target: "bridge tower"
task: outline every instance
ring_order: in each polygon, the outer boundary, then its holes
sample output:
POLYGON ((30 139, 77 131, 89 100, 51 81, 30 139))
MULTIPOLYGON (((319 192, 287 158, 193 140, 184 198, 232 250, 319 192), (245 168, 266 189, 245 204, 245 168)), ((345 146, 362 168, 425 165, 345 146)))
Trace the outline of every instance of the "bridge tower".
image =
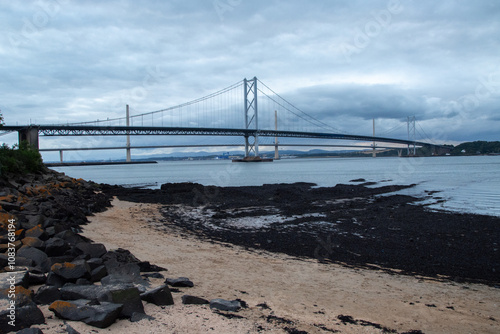
POLYGON ((252 144, 248 134, 245 137, 245 158, 249 158, 253 154, 256 158, 259 156, 258 137, 258 119, 257 82, 257 78, 255 77, 250 80, 244 79, 244 101, 245 123, 245 129, 255 129, 254 139, 252 144))
POLYGON ((408 156, 412 155, 415 156, 416 154, 416 143, 415 145, 416 138, 415 131, 416 131, 415 127, 416 119, 415 121, 415 116, 408 116, 407 121, 408 136, 408 140, 413 142, 413 149, 410 148, 411 144, 408 144, 408 156))
MULTIPOLYGON (((131 150, 130 137, 130 133, 131 132, 127 131, 126 144, 126 162, 131 162, 131 150)), ((126 108, 126 126, 129 127, 130 125, 130 117, 129 106, 127 103, 126 108)))

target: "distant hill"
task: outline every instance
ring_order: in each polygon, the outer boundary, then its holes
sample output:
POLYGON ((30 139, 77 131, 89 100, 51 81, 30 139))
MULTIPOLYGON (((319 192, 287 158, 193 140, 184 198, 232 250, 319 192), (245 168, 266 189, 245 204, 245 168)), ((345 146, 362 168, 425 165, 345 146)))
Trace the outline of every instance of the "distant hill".
POLYGON ((489 142, 485 141, 476 141, 472 142, 468 142, 460 144, 454 147, 452 154, 455 155, 468 155, 491 154, 500 154, 500 141, 489 142))

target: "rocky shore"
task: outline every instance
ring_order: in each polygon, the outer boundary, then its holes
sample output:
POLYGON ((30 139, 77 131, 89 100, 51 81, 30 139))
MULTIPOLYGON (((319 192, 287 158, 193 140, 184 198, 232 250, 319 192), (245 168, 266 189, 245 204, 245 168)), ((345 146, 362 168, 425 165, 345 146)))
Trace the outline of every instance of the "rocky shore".
POLYGON ((246 247, 342 264, 359 268, 373 268, 399 274, 416 275, 460 282, 474 282, 498 286, 500 282, 500 217, 487 216, 431 210, 418 203, 424 199, 393 193, 397 191, 415 186, 388 186, 364 183, 364 180, 354 180, 351 184, 322 188, 306 183, 264 185, 260 187, 219 187, 188 183, 163 185, 161 190, 138 189, 133 191, 110 187, 106 191, 124 200, 142 203, 161 203, 165 226, 176 227, 181 231, 188 231, 203 238, 225 242, 246 247))
MULTIPOLYGON (((279 305, 278 300, 287 300, 277 287, 266 287, 275 298, 262 295, 261 276, 233 294, 213 288, 196 290, 197 282, 181 276, 168 277, 167 266, 176 261, 163 261, 157 266, 158 255, 164 254, 166 238, 173 243, 172 235, 185 236, 192 247, 208 247, 207 260, 215 255, 210 245, 216 242, 224 248, 235 246, 253 252, 259 250, 305 260, 298 266, 288 264, 279 271, 292 272, 296 279, 312 280, 304 270, 311 270, 310 263, 319 263, 317 275, 327 274, 334 262, 344 267, 368 269, 372 271, 431 278, 453 282, 470 282, 486 284, 496 291, 500 282, 498 249, 500 218, 431 211, 417 203, 419 199, 390 193, 410 186, 374 187, 360 180, 330 188, 320 188, 304 183, 231 188, 207 187, 193 183, 166 184, 159 190, 133 189, 90 183, 47 170, 43 173, 19 177, 7 177, 0 180, 0 269, 0 332, 41 333, 40 325, 60 318, 59 328, 45 333, 79 333, 70 325, 80 321, 96 329, 109 327, 119 321, 153 323, 151 304, 162 309, 178 303, 199 308, 183 310, 177 316, 211 319, 203 305, 220 318, 246 322, 226 331, 244 328, 249 332, 275 331, 285 333, 309 333, 295 326, 299 321, 281 317, 270 308, 278 305, 286 314, 287 306, 279 305), (94 242, 83 234, 91 216, 107 212, 113 198, 139 205, 157 205, 149 217, 142 208, 146 229, 143 238, 157 241, 157 246, 138 258, 124 246, 124 236, 139 235, 138 223, 128 219, 119 209, 116 224, 99 227, 99 221, 93 223, 93 237, 107 241, 94 242), (250 308, 242 298, 252 298, 254 283, 260 292, 250 308), (116 232, 118 247, 110 249, 106 246, 116 232)), ((330 322, 347 333, 367 328, 376 333, 399 331, 354 316, 338 313, 330 322)), ((302 327, 314 333, 340 332, 318 321, 302 327)), ((192 258, 179 264, 194 273, 208 261, 192 258)), ((329 301, 320 295, 312 298, 314 318, 329 315, 316 304, 329 301)), ((231 255, 237 262, 246 257, 238 249, 223 256, 234 269, 240 264, 228 260, 231 255)), ((210 267, 216 276, 206 284, 224 281, 216 268, 210 267)), ((488 326, 495 329, 497 320, 490 316, 486 320, 488 326)), ((263 260, 275 272, 277 260, 263 260)), ((241 267, 237 275, 253 277, 241 267)), ((358 279, 346 273, 350 285, 358 279)), ((160 332, 167 324, 156 321, 160 332)), ((146 246, 131 242, 136 250, 146 246)), ((224 276, 230 280, 235 276, 226 271, 224 276)), ((399 333, 423 333, 412 329, 399 333)), ((451 301, 446 312, 455 309, 451 301)), ((434 303, 426 303, 426 308, 436 307, 434 303)), ((269 278, 272 285, 279 276, 269 278)), ((420 301, 408 303, 414 308, 420 301)), ((380 283, 387 285, 387 277, 380 283)), ((342 271, 335 266, 337 275, 342 271)), ((347 297, 342 303, 349 304, 347 297)))
MULTIPOLYGON (((43 173, 27 175, 22 177, 8 176, 0 180, 0 269, 0 333, 16 332, 25 333, 42 333, 41 329, 29 327, 46 323, 46 318, 38 306, 49 305, 48 309, 59 319, 77 321, 99 328, 107 328, 120 318, 134 322, 152 318, 145 314, 143 302, 161 306, 174 304, 170 288, 192 287, 193 283, 186 277, 167 278, 162 285, 152 286, 148 278, 164 278, 160 272, 166 269, 138 259, 126 249, 107 250, 102 243, 95 243, 81 235, 83 225, 88 223, 87 217, 110 208, 110 195, 102 192, 99 185, 81 180, 77 180, 46 169, 43 173)), ((210 301, 186 294, 182 299, 184 304, 210 304, 211 309, 223 311, 236 311, 242 307, 239 301, 216 299, 210 301)), ((79 333, 67 324, 65 330, 69 333, 79 333)))

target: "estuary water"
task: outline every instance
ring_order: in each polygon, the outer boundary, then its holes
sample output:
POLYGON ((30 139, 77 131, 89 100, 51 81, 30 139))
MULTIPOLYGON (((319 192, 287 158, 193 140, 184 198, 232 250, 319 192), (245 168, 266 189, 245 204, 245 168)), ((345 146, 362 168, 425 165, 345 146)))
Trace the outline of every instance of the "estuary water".
POLYGON ((333 186, 340 183, 358 183, 352 180, 363 179, 367 182, 376 182, 376 186, 417 184, 413 187, 397 193, 419 196, 432 208, 489 215, 500 216, 500 156, 399 158, 395 157, 383 158, 332 158, 310 159, 287 159, 263 163, 233 163, 229 160, 173 161, 154 164, 132 165, 60 167, 54 169, 76 178, 81 178, 101 183, 158 188, 165 182, 195 182, 205 185, 230 186, 242 186, 283 183, 306 182, 314 183, 320 186, 333 186))

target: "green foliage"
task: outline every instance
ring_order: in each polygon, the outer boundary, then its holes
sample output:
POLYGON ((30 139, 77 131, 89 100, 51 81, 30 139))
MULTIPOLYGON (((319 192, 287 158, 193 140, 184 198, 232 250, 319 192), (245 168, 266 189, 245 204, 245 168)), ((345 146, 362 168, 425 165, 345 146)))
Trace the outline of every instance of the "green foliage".
POLYGON ((491 142, 483 141, 476 141, 474 142, 468 142, 458 145, 453 149, 452 154, 455 155, 466 155, 487 154, 500 154, 500 142, 498 141, 491 142))
POLYGON ((43 162, 40 153, 26 142, 22 142, 21 145, 14 145, 11 149, 8 145, 4 144, 0 147, 0 175, 2 176, 9 173, 20 175, 30 173, 34 173, 42 170, 43 166, 43 162))

